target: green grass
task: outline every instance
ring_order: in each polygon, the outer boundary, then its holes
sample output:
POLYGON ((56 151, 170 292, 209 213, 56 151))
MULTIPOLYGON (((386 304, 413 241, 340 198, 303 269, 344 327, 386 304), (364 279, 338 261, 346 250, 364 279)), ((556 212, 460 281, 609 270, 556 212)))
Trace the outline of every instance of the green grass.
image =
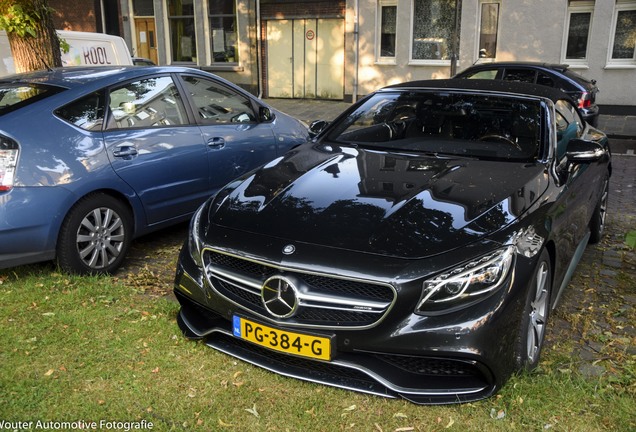
POLYGON ((418 406, 402 400, 386 399, 285 378, 249 365, 182 337, 175 321, 178 305, 169 298, 158 298, 143 294, 115 279, 104 277, 75 277, 51 272, 50 268, 34 266, 0 272, 2 340, 0 355, 0 421, 93 421, 152 422, 154 430, 249 431, 497 431, 501 430, 620 431, 636 430, 635 385, 636 369, 632 358, 617 374, 592 379, 581 376, 571 364, 568 343, 556 344, 545 351, 540 370, 530 375, 513 377, 496 397, 475 403, 447 406, 418 406))

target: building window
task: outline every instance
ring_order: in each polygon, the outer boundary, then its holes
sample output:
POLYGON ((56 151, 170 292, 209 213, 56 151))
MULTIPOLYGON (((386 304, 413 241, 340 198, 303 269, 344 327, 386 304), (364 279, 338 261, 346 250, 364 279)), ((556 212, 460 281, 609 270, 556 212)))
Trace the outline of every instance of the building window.
POLYGON ((208 0, 208 7, 211 43, 214 62, 218 62, 233 63, 238 61, 236 14, 236 4, 234 0, 208 0))
POLYGON ((377 42, 378 49, 377 58, 380 62, 385 61, 394 62, 396 54, 397 13, 397 5, 396 0, 382 0, 378 2, 378 28, 377 32, 379 39, 377 42))
POLYGON ((411 60, 416 63, 444 60, 445 61, 450 60, 453 32, 454 34, 456 19, 455 15, 456 9, 456 0, 413 0, 413 20, 412 33, 411 60))
POLYGON ((133 0, 133 10, 135 16, 154 16, 154 7, 153 0, 133 0))
POLYGON ((565 28, 567 32, 565 39, 565 55, 564 60, 572 64, 585 64, 587 60, 588 44, 590 37, 591 26, 594 7, 594 1, 569 1, 567 20, 565 28))
POLYGON ((483 58, 492 59, 496 58, 497 48, 498 22, 500 4, 496 2, 482 2, 480 12, 480 29, 478 53, 478 58, 483 58))
POLYGON ((196 45, 196 31, 194 15, 194 7, 193 0, 167 0, 168 4, 168 12, 172 57, 172 62, 197 62, 196 45))
POLYGON ((636 64, 636 1, 622 1, 618 0, 615 8, 613 20, 613 35, 610 50, 610 57, 609 62, 613 64, 623 64, 632 65, 636 64))

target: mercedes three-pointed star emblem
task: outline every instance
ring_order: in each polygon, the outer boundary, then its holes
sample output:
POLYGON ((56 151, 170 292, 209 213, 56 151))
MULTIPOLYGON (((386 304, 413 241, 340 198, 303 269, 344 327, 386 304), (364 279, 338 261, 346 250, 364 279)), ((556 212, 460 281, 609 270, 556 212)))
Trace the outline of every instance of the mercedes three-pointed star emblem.
POLYGON ((293 282, 287 278, 282 276, 272 276, 263 283, 261 295, 264 306, 270 314, 278 318, 287 318, 293 316, 298 307, 298 296, 297 289, 293 282))

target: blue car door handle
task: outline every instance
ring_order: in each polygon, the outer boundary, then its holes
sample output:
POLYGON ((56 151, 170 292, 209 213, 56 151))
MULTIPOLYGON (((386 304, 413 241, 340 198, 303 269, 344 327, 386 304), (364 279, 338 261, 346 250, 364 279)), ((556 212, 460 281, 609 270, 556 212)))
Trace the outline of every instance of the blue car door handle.
POLYGON ((119 146, 121 147, 117 147, 117 149, 113 151, 113 156, 118 157, 129 157, 136 156, 138 153, 137 149, 133 146, 119 146))
POLYGON ((207 142, 208 147, 212 149, 221 149, 225 146, 225 142, 224 138, 220 137, 213 137, 215 138, 210 138, 207 142))

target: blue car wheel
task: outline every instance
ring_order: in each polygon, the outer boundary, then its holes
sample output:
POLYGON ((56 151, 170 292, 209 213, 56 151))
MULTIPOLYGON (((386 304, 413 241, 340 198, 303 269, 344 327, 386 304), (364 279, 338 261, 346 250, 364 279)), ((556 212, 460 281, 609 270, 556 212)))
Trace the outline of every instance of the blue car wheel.
POLYGON ((61 269, 68 272, 80 274, 98 274, 109 273, 118 268, 125 256, 132 237, 132 217, 131 212, 127 206, 112 196, 101 193, 97 193, 88 196, 79 201, 69 212, 63 223, 59 236, 57 247, 57 260, 61 269))

